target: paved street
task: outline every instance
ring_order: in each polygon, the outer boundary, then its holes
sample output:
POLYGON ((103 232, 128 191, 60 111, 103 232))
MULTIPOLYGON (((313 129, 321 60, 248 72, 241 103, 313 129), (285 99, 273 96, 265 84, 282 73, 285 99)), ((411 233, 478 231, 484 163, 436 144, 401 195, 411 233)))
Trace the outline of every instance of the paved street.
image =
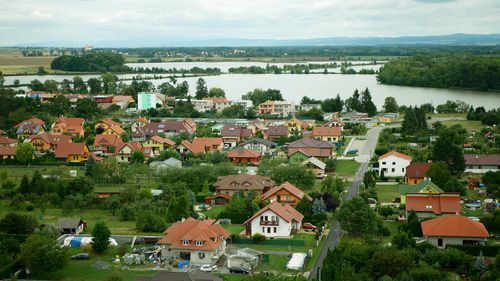
MULTIPOLYGON (((358 157, 356 157, 356 161, 361 163, 361 164, 356 173, 350 186, 348 191, 342 199, 343 200, 349 200, 358 194, 360 185, 363 181, 363 177, 367 169, 369 161, 375 149, 378 139, 379 134, 383 128, 375 127, 368 131, 365 144, 359 152, 360 152, 358 157)), ((341 230, 339 222, 335 220, 332 225, 329 235, 327 236, 325 244, 316 263, 310 272, 309 276, 309 280, 317 278, 318 268, 322 267, 325 258, 329 249, 332 250, 337 246, 341 234, 341 230)), ((322 280, 319 277, 318 280, 322 280)))

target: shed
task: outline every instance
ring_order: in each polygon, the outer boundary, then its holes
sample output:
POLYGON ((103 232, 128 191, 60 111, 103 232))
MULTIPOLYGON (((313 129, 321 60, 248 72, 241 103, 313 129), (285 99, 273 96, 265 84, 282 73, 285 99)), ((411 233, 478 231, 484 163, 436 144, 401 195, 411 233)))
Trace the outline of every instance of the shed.
POLYGON ((57 226, 62 230, 62 234, 78 234, 82 231, 84 230, 85 226, 86 223, 80 219, 72 218, 60 218, 57 223, 57 226))

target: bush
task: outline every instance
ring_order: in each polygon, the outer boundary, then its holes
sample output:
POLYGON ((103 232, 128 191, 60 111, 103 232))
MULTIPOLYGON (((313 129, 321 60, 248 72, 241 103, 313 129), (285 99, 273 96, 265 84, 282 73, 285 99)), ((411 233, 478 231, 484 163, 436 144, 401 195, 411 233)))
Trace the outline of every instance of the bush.
POLYGON ((261 242, 265 240, 266 238, 265 236, 260 234, 261 233, 255 233, 252 237, 253 240, 260 243, 261 242))
POLYGON ((482 250, 484 256, 488 256, 493 257, 497 255, 500 251, 500 245, 447 245, 446 248, 449 249, 457 249, 466 253, 470 255, 476 256, 480 256, 479 255, 482 250))
POLYGON ((26 206, 26 210, 31 212, 32 211, 36 208, 35 207, 33 204, 29 204, 26 206))
POLYGON ((164 219, 150 211, 144 211, 137 216, 136 227, 139 231, 146 232, 162 232, 164 231, 166 227, 166 223, 164 219))

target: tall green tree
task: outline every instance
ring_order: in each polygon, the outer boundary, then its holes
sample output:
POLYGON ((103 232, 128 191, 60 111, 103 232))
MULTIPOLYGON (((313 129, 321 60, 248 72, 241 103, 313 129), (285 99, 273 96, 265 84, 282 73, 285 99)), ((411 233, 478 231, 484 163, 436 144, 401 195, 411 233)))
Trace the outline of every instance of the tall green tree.
POLYGON ((500 199, 500 171, 492 172, 494 171, 489 171, 483 176, 482 181, 487 187, 487 189, 488 195, 494 198, 500 199))
POLYGON ((339 212, 338 216, 342 229, 346 230, 352 235, 356 236, 360 236, 364 234, 373 233, 377 231, 376 217, 374 212, 372 211, 367 202, 360 197, 356 196, 350 200, 345 202, 339 212))
POLYGON ((102 90, 102 83, 100 79, 98 78, 89 78, 87 82, 89 89, 89 93, 92 95, 96 95, 101 94, 102 90))
POLYGON ((385 112, 392 113, 398 112, 398 109, 399 107, 395 98, 391 96, 387 96, 389 97, 386 97, 384 102, 383 109, 385 112))
POLYGON ((41 276, 42 274, 54 272, 62 269, 66 264, 69 258, 67 250, 67 247, 61 247, 55 238, 51 237, 43 232, 38 233, 30 236, 22 246, 21 249, 21 258, 33 276, 41 276))
POLYGON ((348 98, 345 102, 345 106, 347 111, 351 111, 362 112, 363 110, 363 108, 360 99, 360 94, 358 90, 359 89, 356 89, 351 97, 348 98))
POLYGON ((117 86, 116 81, 117 83, 118 78, 117 76, 109 72, 106 73, 102 75, 101 76, 102 82, 104 93, 104 94, 108 95, 108 94, 112 95, 117 93, 117 86))
POLYGON ((458 175, 462 173, 465 169, 465 160, 463 154, 462 145, 462 141, 460 136, 456 134, 455 130, 444 128, 439 135, 439 137, 435 143, 432 150, 432 160, 437 162, 438 161, 443 161, 448 164, 450 172, 454 175, 458 175))
POLYGON ((143 152, 141 151, 134 151, 131 157, 131 163, 134 164, 140 164, 144 163, 145 159, 145 156, 143 152))
POLYGON ((202 98, 208 97, 208 91, 206 83, 204 79, 202 78, 197 79, 196 88, 195 98, 199 100, 204 99, 202 98))
POLYGON ((304 215, 304 217, 303 221, 306 222, 310 221, 312 216, 312 204, 308 197, 307 196, 303 196, 302 198, 296 206, 296 210, 302 214, 304 215))
POLYGON ((109 246, 109 239, 111 235, 110 231, 104 222, 100 221, 102 222, 97 222, 92 231, 93 240, 91 244, 93 249, 98 253, 102 253, 106 251, 106 250, 109 246))
POLYGON ((406 112, 402 125, 402 132, 407 135, 414 135, 417 131, 419 127, 418 121, 414 110, 411 106, 406 112))
POLYGON ((225 97, 225 92, 224 90, 220 88, 214 87, 215 88, 211 88, 208 95, 210 97, 221 97, 221 98, 225 97))
POLYGON ((75 117, 79 117, 87 119, 91 119, 92 117, 97 116, 100 112, 100 110, 97 103, 94 99, 82 98, 84 99, 78 99, 78 100, 74 109, 74 113, 75 117))
POLYGON ((27 165, 28 164, 33 160, 34 156, 35 149, 33 147, 31 143, 22 143, 17 146, 16 153, 16 158, 19 163, 23 165, 27 165))
POLYGON ((408 216, 407 221, 409 232, 413 237, 422 237, 423 235, 421 225, 417 215, 415 211, 413 210, 411 210, 408 216))
POLYGON ((73 77, 73 88, 75 92, 80 93, 87 93, 88 91, 87 86, 82 78, 78 76, 74 76, 76 77, 73 77))
POLYGON ((377 109, 375 105, 372 100, 371 94, 368 88, 364 88, 366 89, 363 91, 362 90, 361 103, 362 111, 368 113, 369 116, 373 116, 377 113, 377 109))

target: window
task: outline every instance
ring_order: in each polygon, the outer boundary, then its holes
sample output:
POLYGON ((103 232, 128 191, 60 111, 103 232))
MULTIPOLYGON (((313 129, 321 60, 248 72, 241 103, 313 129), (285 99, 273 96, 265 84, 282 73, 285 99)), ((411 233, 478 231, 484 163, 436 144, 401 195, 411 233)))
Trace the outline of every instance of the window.
POLYGON ((426 209, 432 209, 432 205, 426 205, 426 209))
POLYGON ((183 240, 183 242, 182 242, 184 246, 188 246, 189 245, 189 241, 187 240, 183 240))
POLYGON ((392 162, 392 165, 396 165, 396 162, 392 162))
POLYGON ((414 180, 414 184, 417 184, 417 180, 414 180))
POLYGON ((265 233, 265 227, 262 227, 262 233, 265 233))
POLYGON ((274 233, 278 232, 277 231, 277 228, 275 226, 274 228, 274 233))
POLYGON ((395 172, 395 168, 392 168, 391 171, 394 172, 395 172))
POLYGON ((271 233, 271 227, 268 227, 267 229, 267 233, 271 233))
POLYGON ((203 241, 196 241, 196 246, 202 246, 203 245, 203 241))
POLYGON ((443 239, 442 238, 438 238, 438 247, 442 247, 443 245, 443 239))
POLYGON ((204 259, 205 257, 205 253, 198 253, 199 259, 204 259))
POLYGON ((386 165, 386 162, 382 162, 382 165, 386 165))

